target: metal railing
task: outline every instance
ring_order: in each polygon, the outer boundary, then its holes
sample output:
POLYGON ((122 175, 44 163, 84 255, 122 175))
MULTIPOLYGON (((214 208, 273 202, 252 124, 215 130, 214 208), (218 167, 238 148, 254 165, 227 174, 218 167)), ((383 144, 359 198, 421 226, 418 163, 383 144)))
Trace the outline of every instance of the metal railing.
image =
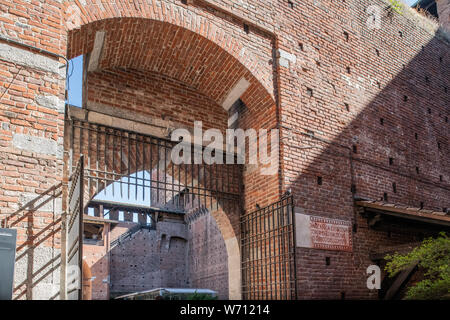
POLYGON ((118 245, 122 243, 126 240, 131 238, 134 234, 140 231, 143 227, 143 226, 139 224, 133 227, 123 234, 116 239, 112 241, 111 242, 110 247, 111 249, 118 245))
POLYGON ((256 299, 287 300, 296 299, 297 293, 296 279, 295 236, 295 226, 293 200, 291 195, 273 204, 241 216, 241 244, 242 282, 243 299, 256 299))

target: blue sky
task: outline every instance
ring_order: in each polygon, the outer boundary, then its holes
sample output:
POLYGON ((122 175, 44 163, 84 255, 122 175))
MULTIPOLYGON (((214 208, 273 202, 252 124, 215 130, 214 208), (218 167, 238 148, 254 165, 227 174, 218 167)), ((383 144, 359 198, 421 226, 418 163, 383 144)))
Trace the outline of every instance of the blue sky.
POLYGON ((417 0, 403 0, 404 2, 410 6, 411 6, 417 2, 417 0))
POLYGON ((79 56, 69 61, 68 80, 68 104, 76 106, 81 107, 82 95, 82 74, 83 56, 79 56))
MULTIPOLYGON (((115 201, 123 203, 148 206, 151 205, 150 196, 151 196, 150 189, 150 175, 148 171, 141 171, 130 175, 130 177, 124 177, 118 181, 110 185, 95 196, 94 199, 99 200, 115 201), (142 178, 145 179, 145 189, 141 186, 135 186, 136 181, 136 177, 138 177, 137 184, 142 184, 142 178), (130 185, 128 190, 128 181, 130 185), (121 185, 120 181, 124 182, 121 185)), ((94 215, 94 211, 93 208, 89 208, 88 213, 90 215, 94 215)), ((123 220, 123 212, 119 212, 119 220, 123 220)), ((133 221, 137 223, 137 215, 133 213, 133 221)), ((107 220, 109 217, 108 210, 104 213, 107 220)))

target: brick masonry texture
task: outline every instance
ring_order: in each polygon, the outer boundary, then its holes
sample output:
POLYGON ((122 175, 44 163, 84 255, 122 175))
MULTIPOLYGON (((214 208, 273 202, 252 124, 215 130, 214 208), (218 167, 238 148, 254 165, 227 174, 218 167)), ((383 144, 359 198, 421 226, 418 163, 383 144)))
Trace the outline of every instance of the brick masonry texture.
POLYGON ((202 121, 204 130, 211 128, 216 128, 224 131, 227 127, 227 114, 225 110, 209 98, 183 83, 170 78, 156 75, 152 73, 135 71, 103 70, 89 75, 88 86, 87 104, 105 105, 126 110, 137 114, 143 118, 159 118, 176 123, 187 128, 192 128, 195 121, 202 121))
POLYGON ((185 219, 188 225, 188 240, 189 246, 187 255, 188 257, 188 283, 190 287, 197 288, 205 288, 217 291, 219 299, 227 299, 229 294, 228 281, 228 262, 226 245, 220 230, 214 218, 208 210, 194 210, 187 215, 185 219))
MULTIPOLYGON (((340 298, 343 291, 348 298, 377 298, 365 286, 367 266, 373 263, 368 256, 370 250, 380 245, 405 243, 429 232, 408 226, 393 227, 391 231, 367 229, 367 222, 354 210, 353 196, 376 200, 387 197, 389 202, 439 211, 450 207, 449 119, 450 55, 448 36, 437 25, 405 9, 402 14, 385 10, 388 4, 384 0, 306 1, 240 1, 218 0, 211 3, 235 14, 234 19, 217 8, 205 8, 205 1, 195 1, 188 6, 174 0, 133 2, 125 1, 63 1, 27 2, 14 0, 0 2, 0 28, 2 36, 72 58, 92 51, 96 31, 106 31, 105 44, 99 64, 99 70, 88 75, 88 102, 137 111, 144 117, 175 117, 187 126, 197 114, 209 124, 224 127, 228 117, 220 107, 232 87, 244 76, 251 84, 241 98, 247 108, 240 114, 239 125, 243 128, 282 128, 279 173, 273 176, 263 176, 249 166, 244 169, 243 208, 248 211, 276 201, 284 191, 291 189, 297 205, 304 213, 352 221, 356 226, 352 253, 305 249, 297 249, 298 298, 340 298), (381 29, 367 29, 367 6, 376 4, 383 8, 381 29), (331 257, 331 266, 325 266, 325 257, 331 257), (323 184, 317 185, 317 176, 322 177, 323 184), (245 28, 239 17, 249 21, 245 28)), ((58 290, 47 293, 59 285, 60 211, 63 158, 62 153, 64 127, 62 106, 65 85, 63 60, 0 41, 0 219, 6 219, 8 226, 18 229, 18 267, 14 294, 17 299, 40 299, 58 298, 58 290), (57 200, 52 205, 34 206, 32 200, 41 201, 46 197, 57 200), (50 272, 39 267, 55 264, 50 272), (29 147, 41 143, 42 148, 29 147)), ((230 225, 229 217, 222 215, 215 221, 223 234, 224 225, 230 225)), ((224 236, 225 240, 239 236, 236 220, 231 222, 235 230, 224 236)))
MULTIPOLYGON (((216 290, 221 299, 228 299, 228 276, 227 253, 224 240, 214 219, 207 210, 192 210, 185 221, 174 221, 158 222, 155 230, 142 229, 123 241, 108 252, 105 245, 95 245, 85 244, 83 254, 93 276, 92 285, 92 299, 101 300, 125 294, 158 288, 204 288, 216 290)), ((135 226, 135 223, 122 222, 112 228, 110 235, 112 241, 135 226)))
POLYGON ((111 250, 111 294, 115 295, 147 290, 157 288, 184 288, 187 284, 186 267, 187 241, 176 233, 177 228, 176 223, 166 224, 166 228, 160 229, 158 225, 156 230, 142 230, 136 233, 133 238, 125 241, 111 250))

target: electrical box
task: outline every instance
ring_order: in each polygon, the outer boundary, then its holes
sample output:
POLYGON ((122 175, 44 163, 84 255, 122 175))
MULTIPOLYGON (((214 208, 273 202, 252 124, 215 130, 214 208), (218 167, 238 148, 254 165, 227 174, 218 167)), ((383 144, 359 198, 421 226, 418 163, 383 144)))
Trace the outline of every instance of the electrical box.
POLYGON ((0 228, 0 300, 12 300, 13 287, 14 271, 16 250, 16 246, 17 230, 11 229, 0 228))

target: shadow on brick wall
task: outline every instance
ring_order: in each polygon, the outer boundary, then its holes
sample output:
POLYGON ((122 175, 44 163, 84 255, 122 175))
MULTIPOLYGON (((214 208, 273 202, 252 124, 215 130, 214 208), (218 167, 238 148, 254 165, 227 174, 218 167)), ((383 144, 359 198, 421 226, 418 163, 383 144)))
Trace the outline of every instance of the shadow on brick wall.
MULTIPOLYGON (((305 128, 299 122, 291 124, 291 137, 285 150, 297 161, 297 166, 287 168, 286 188, 291 188, 297 207, 307 214, 352 221, 356 232, 353 232, 353 252, 345 252, 297 248, 297 266, 299 298, 313 299, 376 298, 377 292, 366 289, 366 268, 374 262, 369 259, 369 252, 379 246, 401 244, 420 240, 426 235, 435 234, 437 230, 423 226, 413 226, 404 221, 393 225, 385 224, 383 228, 371 229, 354 207, 354 197, 380 201, 441 212, 450 206, 450 152, 449 93, 450 57, 449 44, 435 36, 424 46, 420 46, 420 39, 409 39, 409 49, 418 51, 411 60, 403 65, 392 59, 389 53, 380 48, 369 61, 360 59, 345 76, 349 86, 360 85, 360 89, 353 88, 352 93, 342 100, 330 101, 328 94, 320 91, 311 97, 301 97, 301 114, 306 118, 309 114, 321 112, 325 118, 325 122, 314 122, 305 128), (370 84, 358 83, 360 74, 378 78, 370 84), (399 70, 386 84, 382 82, 391 72, 399 70), (330 257, 332 272, 325 262, 330 257), (373 60, 378 60, 377 68, 373 68, 373 60), (363 101, 367 97, 372 97, 368 102, 363 101)), ((408 49, 400 46, 397 50, 408 49)))
POLYGON ((58 297, 59 293, 59 274, 60 262, 59 237, 61 229, 61 216, 56 212, 61 212, 59 205, 62 194, 62 185, 59 183, 54 185, 38 196, 32 195, 21 195, 21 200, 24 204, 19 203, 20 208, 6 217, 4 221, 7 227, 18 229, 18 237, 16 253, 14 299, 33 299, 34 294, 40 296, 42 294, 49 299, 54 299, 58 297))

